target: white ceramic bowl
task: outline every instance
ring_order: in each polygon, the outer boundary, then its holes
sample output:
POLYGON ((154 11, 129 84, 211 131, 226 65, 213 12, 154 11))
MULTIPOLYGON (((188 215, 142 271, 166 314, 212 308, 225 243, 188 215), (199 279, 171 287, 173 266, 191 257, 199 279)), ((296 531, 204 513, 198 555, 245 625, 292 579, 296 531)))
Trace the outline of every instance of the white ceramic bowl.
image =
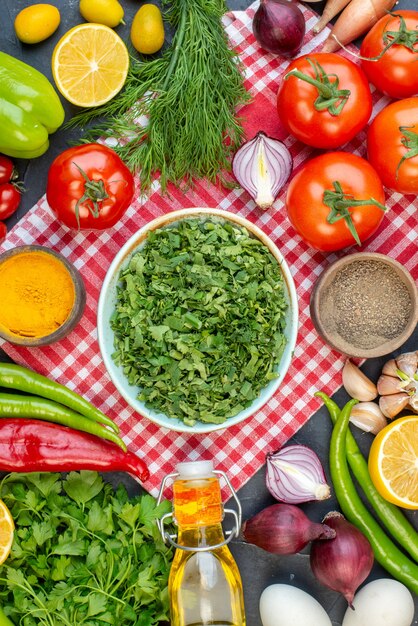
POLYGON ((290 271, 278 248, 264 232, 249 221, 235 214, 217 209, 193 208, 179 210, 160 216, 143 227, 128 240, 114 258, 103 282, 98 305, 98 340, 104 363, 109 374, 118 391, 134 410, 162 427, 179 432, 204 433, 215 431, 238 424, 255 413, 269 400, 279 387, 289 367, 296 342, 298 326, 298 310, 296 290, 290 271), (287 343, 278 368, 279 375, 264 388, 257 399, 244 410, 221 424, 196 423, 192 426, 185 425, 182 420, 171 418, 161 413, 148 408, 137 397, 139 392, 138 388, 129 384, 121 367, 115 365, 111 355, 114 351, 114 334, 110 324, 110 319, 115 309, 120 271, 127 266, 133 254, 143 246, 149 232, 172 224, 182 219, 200 217, 207 218, 215 216, 233 222, 244 227, 265 244, 281 266, 289 305, 287 313, 285 332, 287 343))

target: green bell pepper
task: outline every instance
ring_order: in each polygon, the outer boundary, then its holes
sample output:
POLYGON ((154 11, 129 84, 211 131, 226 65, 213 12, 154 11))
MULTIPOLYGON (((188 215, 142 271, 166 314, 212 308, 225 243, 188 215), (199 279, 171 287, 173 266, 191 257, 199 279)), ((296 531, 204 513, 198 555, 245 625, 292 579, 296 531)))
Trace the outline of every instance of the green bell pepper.
POLYGON ((15 158, 34 158, 40 156, 49 148, 49 134, 57 130, 63 123, 65 114, 62 104, 54 88, 46 76, 31 66, 19 60, 12 56, 0 51, 0 152, 15 158))

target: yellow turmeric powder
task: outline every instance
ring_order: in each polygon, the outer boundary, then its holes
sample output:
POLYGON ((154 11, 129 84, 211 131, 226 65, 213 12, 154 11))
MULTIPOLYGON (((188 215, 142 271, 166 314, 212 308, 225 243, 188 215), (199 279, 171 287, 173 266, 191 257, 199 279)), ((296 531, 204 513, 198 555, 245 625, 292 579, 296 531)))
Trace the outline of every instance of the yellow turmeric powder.
POLYGON ((75 299, 75 288, 70 274, 64 265, 51 254, 39 250, 13 255, 5 259, 0 265, 0 324, 8 333, 24 337, 43 337, 55 331, 65 322, 72 310, 75 299))

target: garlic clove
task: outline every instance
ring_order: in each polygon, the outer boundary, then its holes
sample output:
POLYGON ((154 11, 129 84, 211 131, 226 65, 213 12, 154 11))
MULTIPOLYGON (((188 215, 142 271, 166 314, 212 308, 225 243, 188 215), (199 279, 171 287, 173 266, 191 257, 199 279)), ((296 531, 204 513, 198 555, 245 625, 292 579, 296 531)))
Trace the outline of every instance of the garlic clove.
POLYGON ((348 359, 344 365, 342 373, 342 379, 344 387, 350 396, 360 401, 370 401, 375 399, 378 394, 376 386, 361 370, 348 359))
POLYGON ((418 396, 416 392, 414 395, 409 396, 409 406, 412 410, 414 413, 418 413, 418 396))
POLYGON ((387 425, 387 420, 380 409, 377 403, 373 402, 360 402, 352 408, 350 416, 350 421, 359 428, 364 431, 376 434, 387 425))
POLYGON ((382 374, 379 378, 377 382, 377 388, 379 395, 386 395, 395 394, 403 391, 408 384, 408 381, 404 381, 396 377, 386 375, 382 374))
POLYGON ((399 370, 405 374, 410 378, 413 378, 417 371, 418 367, 418 351, 401 354, 396 360, 397 366, 399 370))
POLYGON ((379 406, 384 416, 388 417, 389 419, 393 419, 397 415, 408 405, 410 398, 406 393, 398 393, 390 395, 381 396, 379 400, 379 406))
POLYGON ((384 374, 390 376, 397 377, 398 367, 396 362, 395 359, 391 359, 385 363, 382 369, 382 374, 384 374))

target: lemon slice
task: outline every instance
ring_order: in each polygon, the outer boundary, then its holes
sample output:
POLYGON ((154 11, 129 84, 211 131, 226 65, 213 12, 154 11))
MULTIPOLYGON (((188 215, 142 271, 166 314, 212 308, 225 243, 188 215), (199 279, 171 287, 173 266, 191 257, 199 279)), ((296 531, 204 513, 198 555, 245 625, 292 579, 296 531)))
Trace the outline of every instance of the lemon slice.
POLYGON ((7 558, 10 552, 12 546, 14 533, 14 523, 10 511, 2 500, 0 500, 0 564, 2 564, 7 558))
POLYGON ((369 472, 375 487, 386 500, 404 508, 413 509, 418 509, 418 416, 407 416, 395 420, 379 432, 372 444, 369 456, 369 472))
POLYGON ((76 26, 66 32, 56 45, 52 57, 52 72, 57 88, 68 101, 80 107, 91 107, 103 104, 112 99, 122 88, 125 82, 129 66, 129 55, 126 45, 115 31, 105 25, 93 23, 84 23, 76 26))

